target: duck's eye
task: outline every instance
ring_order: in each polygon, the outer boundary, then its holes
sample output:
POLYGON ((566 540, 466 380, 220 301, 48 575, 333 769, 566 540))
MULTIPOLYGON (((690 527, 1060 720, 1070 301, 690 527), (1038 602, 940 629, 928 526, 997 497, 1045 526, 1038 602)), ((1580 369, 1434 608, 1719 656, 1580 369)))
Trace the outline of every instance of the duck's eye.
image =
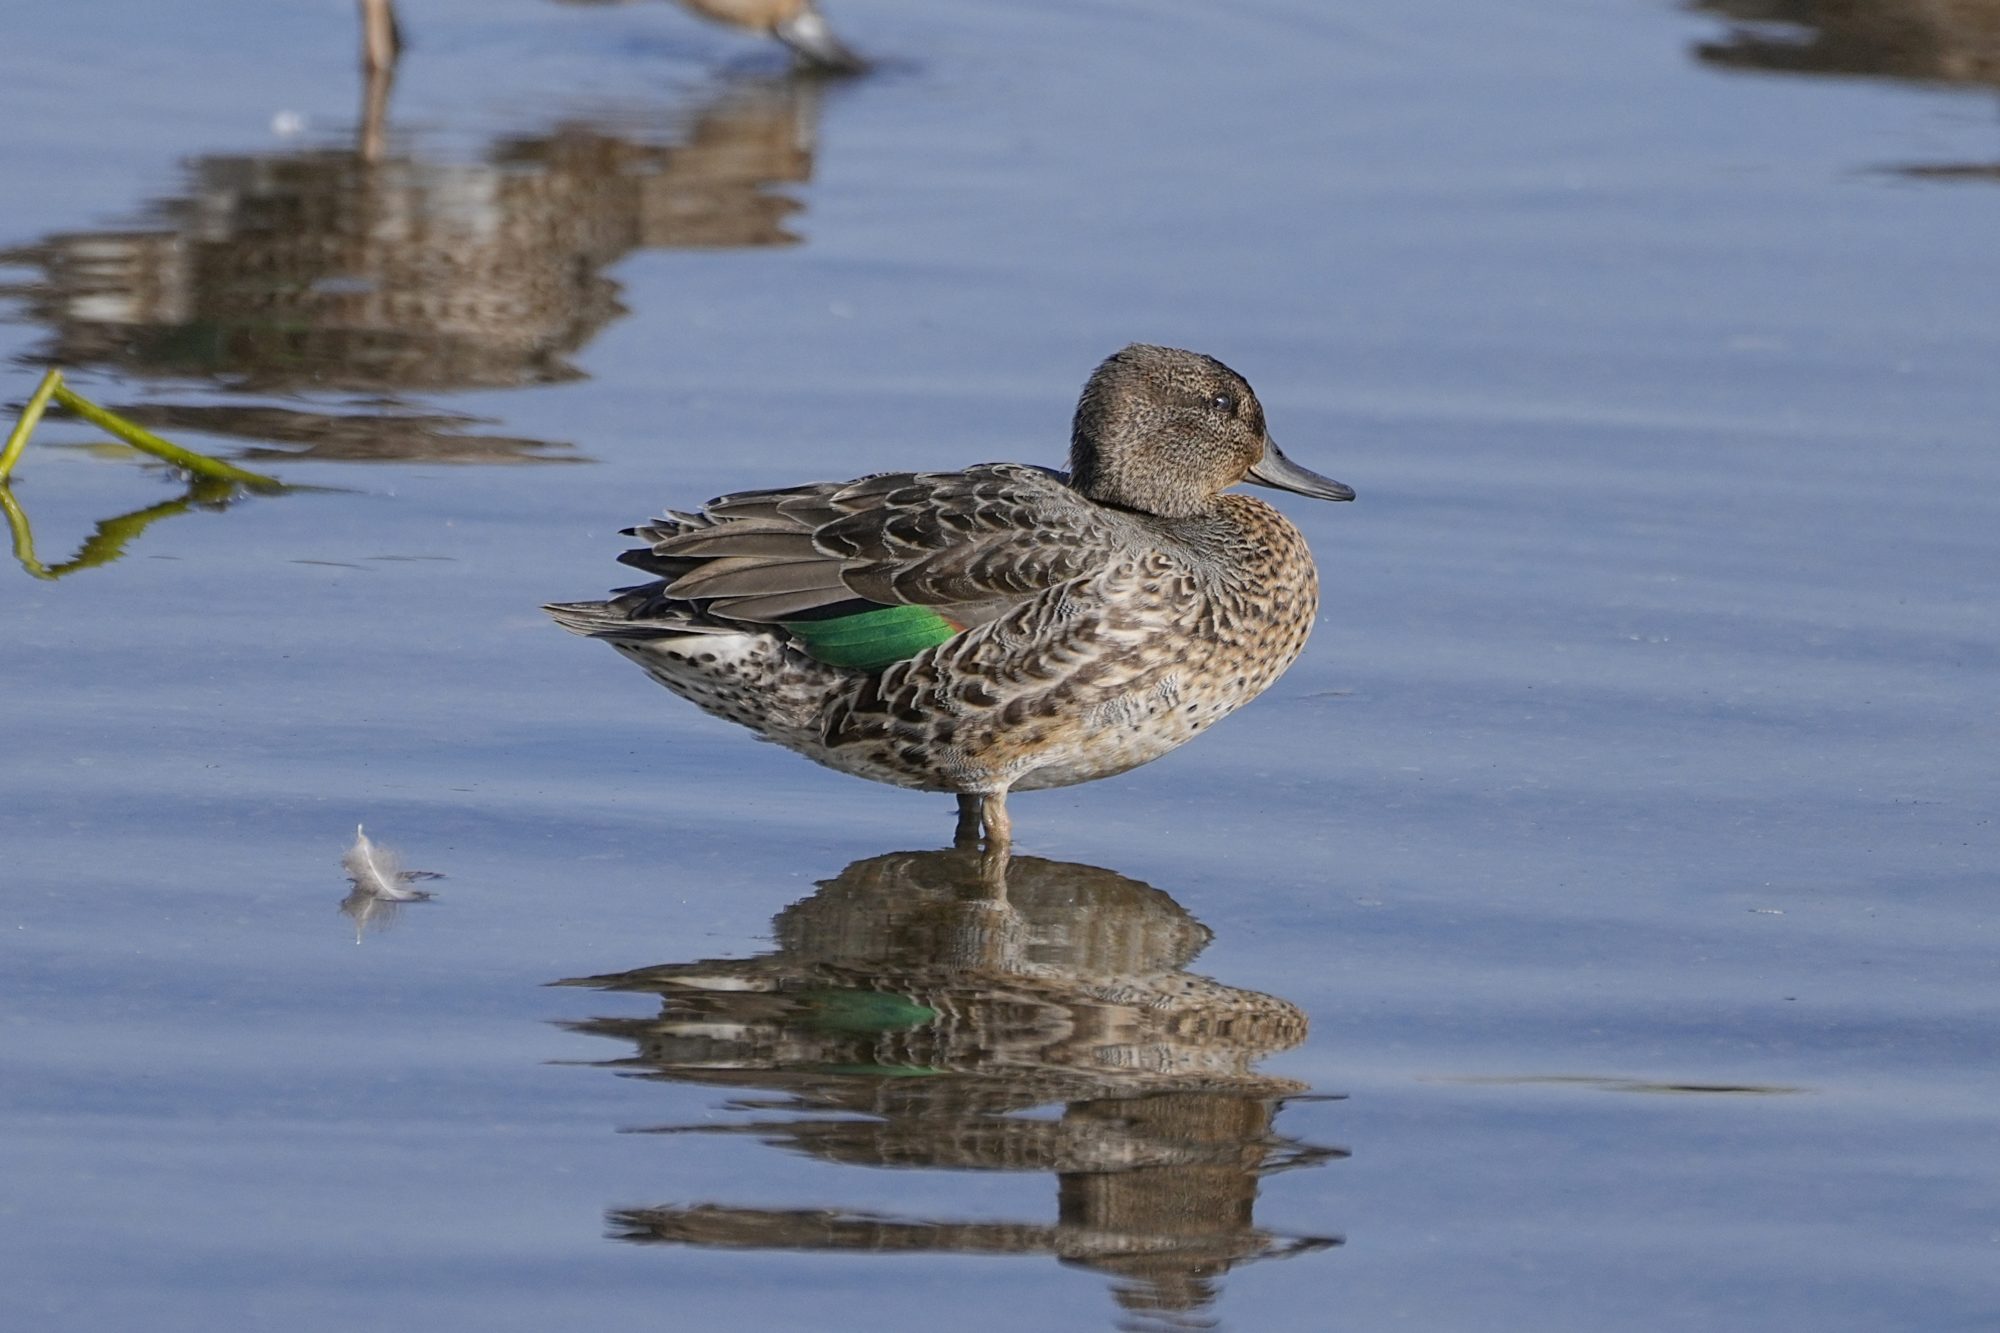
POLYGON ((1236 411, 1237 401, 1234 395, 1226 392, 1221 392, 1213 396, 1210 401, 1210 406, 1226 415, 1231 415, 1236 411))

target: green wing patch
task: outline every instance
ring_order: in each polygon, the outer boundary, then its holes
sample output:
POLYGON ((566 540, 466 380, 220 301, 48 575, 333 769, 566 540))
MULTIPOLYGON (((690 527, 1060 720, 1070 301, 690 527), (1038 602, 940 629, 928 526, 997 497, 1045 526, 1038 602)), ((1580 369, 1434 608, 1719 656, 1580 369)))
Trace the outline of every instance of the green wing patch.
POLYGON ((914 656, 957 635, 962 628, 928 607, 904 605, 881 608, 827 620, 779 622, 809 655, 831 666, 864 670, 876 669, 914 656))
POLYGON ((889 993, 843 990, 824 990, 805 993, 800 999, 813 1015, 814 1026, 829 1030, 859 1033, 879 1033, 919 1027, 938 1018, 938 1011, 902 996, 889 993))

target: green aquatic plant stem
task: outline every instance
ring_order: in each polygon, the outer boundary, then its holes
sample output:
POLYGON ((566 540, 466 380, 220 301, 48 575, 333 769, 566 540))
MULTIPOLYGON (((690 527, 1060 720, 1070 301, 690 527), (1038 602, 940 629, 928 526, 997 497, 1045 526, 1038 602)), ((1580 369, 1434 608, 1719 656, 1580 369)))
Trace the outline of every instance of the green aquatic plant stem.
MULTIPOLYGON (((57 369, 49 369, 27 402, 20 418, 0 453, 0 486, 5 484, 30 435, 42 416, 50 399, 61 388, 61 375, 57 369)), ((9 511, 10 519, 15 510, 10 504, 9 511)))
POLYGON ((100 522, 73 557, 52 567, 43 564, 36 555, 30 521, 9 487, 0 482, 0 506, 9 527, 15 558, 25 572, 42 581, 54 581, 81 570, 102 566, 120 558, 126 546, 156 521, 200 507, 213 507, 226 502, 234 490, 233 483, 196 477, 181 496, 100 522))
POLYGON ((176 445, 78 395, 61 382, 59 372, 52 371, 54 399, 65 408, 143 452, 159 458, 199 477, 228 482, 259 492, 276 493, 286 489, 284 484, 275 478, 247 470, 176 445))
POLYGON ((39 561, 35 553, 32 534, 26 515, 4 480, 0 478, 0 511, 4 512, 10 531, 14 556, 25 572, 38 579, 51 582, 58 577, 39 561))

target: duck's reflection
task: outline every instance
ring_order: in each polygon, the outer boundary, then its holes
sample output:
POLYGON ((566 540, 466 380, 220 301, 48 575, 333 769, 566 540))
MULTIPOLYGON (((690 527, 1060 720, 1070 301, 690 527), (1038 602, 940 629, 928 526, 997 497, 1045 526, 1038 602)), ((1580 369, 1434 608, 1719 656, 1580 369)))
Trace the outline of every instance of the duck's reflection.
MULTIPOLYGON (((1927 83, 2000 89, 2000 0, 1692 0, 1688 8, 1729 23, 1727 36, 1695 44, 1695 56, 1704 63, 1724 68, 1843 77, 1879 77, 1927 83)), ((1894 170, 1915 177, 2000 179, 2000 163, 1945 163, 1906 164, 1894 170)))
POLYGON ((624 1241, 787 1249, 1044 1255, 1109 1274, 1126 1309, 1179 1316, 1213 1303, 1216 1279, 1239 1263, 1332 1247, 1336 1237, 1280 1237, 1252 1220, 1261 1176, 1346 1155, 1279 1135, 1272 1119, 1302 1084, 1255 1072, 1258 1059, 1302 1041, 1307 1019, 1294 1004, 1184 971, 1211 935, 1166 894, 1111 871, 1017 855, 998 874, 973 851, 892 854, 859 861, 775 918, 776 949, 757 958, 673 963, 561 983, 661 996, 659 1016, 581 1021, 575 1029, 632 1043, 634 1054, 602 1065, 644 1078, 758 1089, 753 1118, 734 1125, 671 1126, 653 1132, 742 1134, 825 1161, 865 1166, 1053 1173, 1057 1183, 1054 1221, 996 1222, 888 1216, 833 1208, 769 1209, 714 1202, 613 1210, 612 1233, 624 1241))
POLYGON ((438 161, 401 148, 322 147, 277 154, 199 157, 187 164, 183 190, 152 205, 139 227, 58 234, 0 257, 39 275, 14 291, 52 335, 36 357, 72 369, 101 367, 143 379, 196 379, 232 392, 277 396, 345 394, 362 399, 337 411, 204 404, 171 408, 176 425, 299 446, 319 458, 529 461, 563 456, 540 442, 467 432, 468 418, 401 409, 404 394, 562 381, 578 374, 568 359, 621 310, 607 266, 636 249, 780 246, 799 239, 788 227, 802 204, 784 189, 810 178, 820 83, 806 79, 735 80, 665 127, 571 122, 492 143, 477 161, 438 161))

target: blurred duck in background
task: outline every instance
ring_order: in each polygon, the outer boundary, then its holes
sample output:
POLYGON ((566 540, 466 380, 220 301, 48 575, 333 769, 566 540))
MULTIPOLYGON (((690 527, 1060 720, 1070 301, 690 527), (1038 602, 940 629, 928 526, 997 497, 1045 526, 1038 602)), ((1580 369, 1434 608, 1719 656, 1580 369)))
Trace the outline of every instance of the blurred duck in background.
POLYGON ((810 0, 678 0, 683 9, 712 20, 772 36, 790 48, 801 67, 827 73, 858 73, 866 68, 866 63, 835 36, 827 21, 810 0))
MULTIPOLYGON (((837 37, 812 0, 677 0, 681 7, 703 18, 774 37, 792 50, 801 69, 828 74, 852 74, 864 71, 868 64, 837 37)), ((359 0, 363 30, 363 66, 371 74, 386 70, 394 64, 402 42, 392 0, 359 0)), ((620 3, 624 0, 564 0, 568 3, 620 3)))

